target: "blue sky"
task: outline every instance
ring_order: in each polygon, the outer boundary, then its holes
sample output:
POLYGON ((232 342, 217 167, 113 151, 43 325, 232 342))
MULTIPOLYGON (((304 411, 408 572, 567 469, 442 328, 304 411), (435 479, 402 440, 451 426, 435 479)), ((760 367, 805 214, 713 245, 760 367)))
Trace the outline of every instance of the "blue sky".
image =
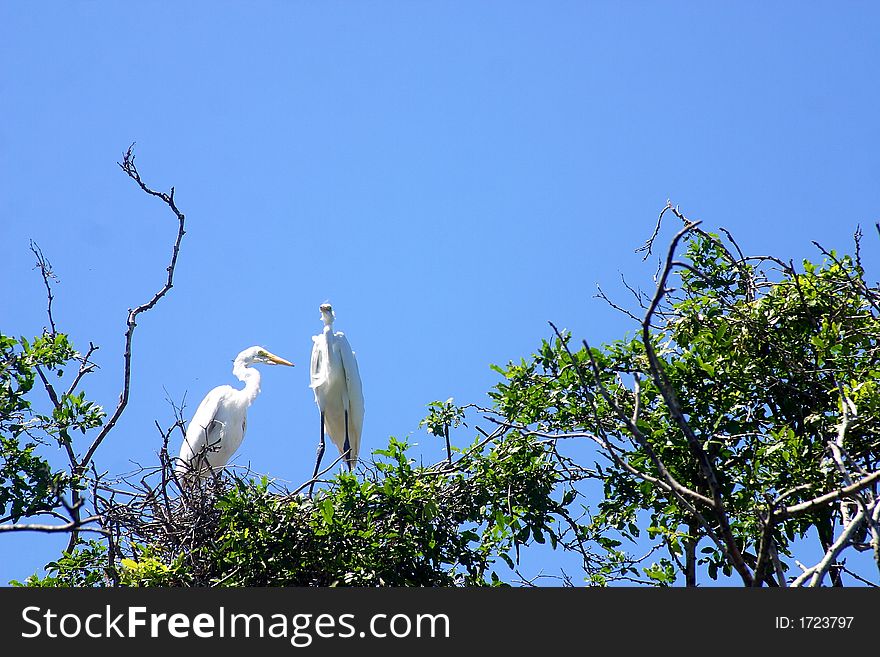
MULTIPOLYGON (((160 287, 177 225, 163 204, 142 194, 115 164, 132 141, 144 181, 158 189, 174 185, 187 225, 173 291, 137 326, 131 405, 97 458, 99 466, 114 471, 153 461, 161 442, 153 423, 173 421, 166 398, 187 399, 189 414, 210 387, 232 382, 231 361, 240 350, 257 343, 296 363, 295 369, 263 368, 263 392, 254 404, 237 462, 298 485, 311 472, 319 418, 308 383, 309 338, 321 329, 317 305, 329 299, 358 356, 367 401, 362 453, 384 445, 391 434, 418 442, 425 459, 440 458, 443 446, 417 429, 428 402, 437 399, 482 403, 498 376, 488 366, 529 355, 554 323, 596 343, 621 337, 632 325, 593 296, 597 285, 624 299, 620 276, 649 288, 654 267, 633 252, 648 236, 667 198, 711 229, 729 228, 746 251, 795 259, 816 256, 810 239, 847 251, 857 223, 869 229, 880 217, 880 84, 880 11, 874 3, 525 2, 140 2, 6 3, 0 6, 0 331, 35 336, 46 323, 44 294, 27 244, 36 240, 57 271, 55 319, 81 350, 96 342, 101 369, 84 384, 88 395, 112 409, 119 393, 125 313, 160 287)), ((56 555, 62 539, 22 534, 0 542, 0 581, 26 577, 56 555)), ((880 241, 867 229, 863 256, 870 275, 877 270, 880 241)), ((553 555, 529 565, 555 573, 553 555)))

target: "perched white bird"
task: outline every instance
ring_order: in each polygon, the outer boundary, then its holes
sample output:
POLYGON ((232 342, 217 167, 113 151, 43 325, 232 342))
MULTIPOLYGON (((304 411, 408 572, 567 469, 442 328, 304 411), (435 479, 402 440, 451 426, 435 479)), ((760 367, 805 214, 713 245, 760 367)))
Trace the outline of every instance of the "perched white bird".
POLYGON ((176 466, 176 475, 190 479, 195 474, 201 477, 207 476, 210 471, 224 467, 239 447, 245 434, 247 423, 247 410, 260 392, 261 373, 249 365, 257 364, 294 366, 291 362, 277 356, 258 346, 253 346, 239 353, 234 362, 232 373, 245 384, 244 389, 237 389, 229 385, 218 386, 210 391, 201 402, 188 426, 176 466))
POLYGON ((333 332, 334 311, 328 302, 320 306, 321 318, 324 324, 322 333, 313 337, 310 371, 310 387, 314 390, 315 399, 320 411, 321 431, 313 480, 317 475, 324 449, 325 428, 351 471, 357 461, 360 445, 364 413, 364 403, 361 380, 355 355, 345 335, 341 332, 333 332))

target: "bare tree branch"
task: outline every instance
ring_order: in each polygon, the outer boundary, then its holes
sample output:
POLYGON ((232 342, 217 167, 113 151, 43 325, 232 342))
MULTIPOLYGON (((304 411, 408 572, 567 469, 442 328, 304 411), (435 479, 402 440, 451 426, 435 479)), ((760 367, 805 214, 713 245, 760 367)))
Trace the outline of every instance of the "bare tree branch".
POLYGON ((53 315, 53 311, 52 306, 54 298, 50 281, 51 279, 58 280, 47 258, 46 258, 37 244, 31 240, 30 243, 30 249, 35 256, 37 261, 35 267, 40 269, 41 274, 47 294, 47 313, 50 326, 50 334, 53 338, 57 333, 53 315))
POLYGON ((825 575, 831 567, 835 564, 838 557, 848 543, 852 536, 864 519, 864 510, 860 510, 856 515, 844 529, 822 559, 816 566, 807 569, 797 578, 792 583, 792 587, 803 586, 809 578, 809 586, 813 587, 820 586, 825 575))
POLYGON ((674 206, 668 199, 666 205, 661 211, 658 216, 654 230, 652 234, 645 243, 645 244, 635 250, 635 253, 644 252, 643 261, 647 259, 652 254, 653 244, 659 233, 661 228, 663 217, 667 211, 673 210, 674 206))
POLYGON ((132 144, 128 149, 119 165, 126 174, 134 180, 143 191, 159 198, 172 210, 178 221, 178 231, 173 245, 170 263, 166 270, 167 276, 164 284, 149 301, 129 311, 126 324, 124 360, 123 386, 117 406, 113 413, 91 445, 80 462, 80 469, 84 468, 92 459, 95 452, 121 416, 128 402, 130 389, 133 335, 136 327, 138 315, 153 308, 158 302, 173 287, 173 278, 182 239, 185 233, 185 217, 176 206, 174 199, 174 187, 172 187, 169 194, 153 190, 145 185, 135 165, 135 157, 132 144))
POLYGON ((76 531, 89 531, 104 534, 107 532, 102 528, 90 527, 84 526, 88 523, 96 522, 100 521, 101 517, 96 515, 81 519, 73 520, 63 525, 51 525, 24 523, 10 524, 0 525, 0 532, 10 532, 25 531, 49 533, 62 533, 76 531))
POLYGON ((83 377, 97 368, 97 365, 89 360, 91 356, 99 347, 90 342, 88 351, 80 359, 80 367, 75 377, 64 394, 68 396, 72 394, 76 389, 83 377))
POLYGON ((838 489, 814 498, 779 510, 776 514, 782 519, 788 518, 801 513, 807 512, 826 505, 831 502, 847 497, 867 488, 876 482, 880 481, 880 469, 848 486, 838 489))

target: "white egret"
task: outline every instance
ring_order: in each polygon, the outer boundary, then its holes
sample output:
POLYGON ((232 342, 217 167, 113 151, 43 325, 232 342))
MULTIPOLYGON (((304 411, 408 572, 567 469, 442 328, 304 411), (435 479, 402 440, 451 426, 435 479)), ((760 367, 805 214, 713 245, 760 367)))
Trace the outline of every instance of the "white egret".
POLYGON ((232 373, 245 384, 244 389, 237 389, 229 385, 216 386, 204 397, 188 426, 176 466, 177 476, 190 480, 194 474, 204 478, 213 470, 224 467, 241 444, 247 428, 247 410, 260 392, 261 373, 249 365, 257 364, 294 366, 290 362, 271 353, 259 346, 253 346, 239 353, 234 362, 232 373))
POLYGON ((350 471, 358 459, 364 412, 364 403, 361 380, 355 355, 344 333, 333 331, 334 312, 330 303, 320 305, 321 318, 324 324, 322 333, 313 337, 310 371, 310 387, 314 390, 315 399, 320 411, 321 430, 313 479, 317 476, 325 445, 324 438, 326 431, 344 459, 350 471))

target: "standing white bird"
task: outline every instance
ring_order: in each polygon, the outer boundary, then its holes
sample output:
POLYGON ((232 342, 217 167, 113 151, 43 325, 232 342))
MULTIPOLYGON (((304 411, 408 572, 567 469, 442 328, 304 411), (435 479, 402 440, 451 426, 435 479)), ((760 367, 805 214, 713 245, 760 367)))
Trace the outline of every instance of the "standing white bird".
POLYGON ((239 353, 234 362, 232 373, 245 384, 244 389, 237 389, 229 385, 218 386, 211 390, 201 402, 188 426, 176 466, 177 475, 188 480, 194 476, 205 477, 212 471, 224 467, 241 444, 247 428, 247 410, 260 392, 261 373, 249 365, 257 364, 294 366, 291 362, 277 356, 258 346, 253 346, 239 353))
POLYGON ((313 480, 317 475, 324 450, 325 429, 343 457, 350 471, 358 459, 364 412, 364 403, 361 380, 355 355, 344 333, 333 331, 334 311, 329 303, 320 306, 321 319, 325 325, 322 333, 313 337, 310 371, 310 387, 314 390, 315 399, 320 411, 321 429, 313 480))

